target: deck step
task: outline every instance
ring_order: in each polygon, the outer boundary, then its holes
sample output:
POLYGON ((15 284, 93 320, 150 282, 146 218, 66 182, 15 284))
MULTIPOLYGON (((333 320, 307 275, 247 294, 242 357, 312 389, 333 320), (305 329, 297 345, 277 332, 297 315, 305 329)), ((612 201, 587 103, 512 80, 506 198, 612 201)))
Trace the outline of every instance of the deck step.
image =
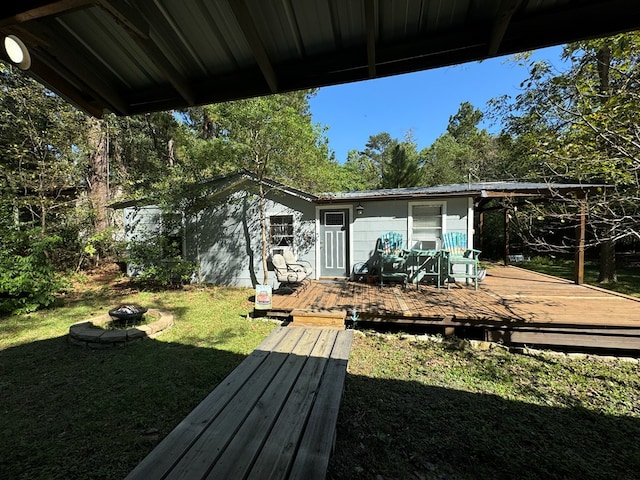
POLYGON ((330 310, 318 309, 296 309, 291 312, 292 322, 289 326, 298 327, 318 327, 344 330, 345 328, 346 311, 334 309, 330 310))

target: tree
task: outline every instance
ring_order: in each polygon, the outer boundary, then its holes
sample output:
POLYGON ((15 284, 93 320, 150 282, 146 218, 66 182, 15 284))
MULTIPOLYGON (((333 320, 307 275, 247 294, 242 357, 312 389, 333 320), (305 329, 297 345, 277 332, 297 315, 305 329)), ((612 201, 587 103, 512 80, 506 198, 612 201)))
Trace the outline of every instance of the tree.
POLYGON ((10 67, 1 66, 0 71, 0 88, 2 92, 0 99, 0 141, 3 153, 0 163, 0 181, 2 195, 10 197, 16 221, 28 223, 32 226, 39 226, 45 235, 50 228, 54 231, 64 224, 64 213, 75 208, 75 200, 81 187, 77 179, 82 163, 77 151, 81 129, 82 115, 61 99, 22 73, 10 67))
POLYGON ((393 147, 391 157, 383 165, 381 184, 381 188, 399 188, 416 186, 420 185, 422 178, 422 172, 418 157, 415 148, 408 150, 406 145, 398 144, 393 147))
POLYGON ((378 187, 380 180, 380 174, 379 170, 370 157, 359 151, 354 149, 349 151, 346 162, 341 166, 339 171, 340 177, 340 182, 336 190, 347 191, 370 190, 378 187))
POLYGON ((450 117, 446 133, 437 138, 430 148, 423 152, 425 159, 425 180, 430 185, 476 181, 498 180, 513 177, 512 170, 509 165, 511 146, 507 135, 494 136, 478 126, 485 115, 468 102, 463 102, 456 113, 450 117))
MULTIPOLYGON (((530 77, 525 83, 526 90, 505 110, 506 128, 529 153, 524 161, 534 169, 540 178, 557 182, 603 182, 613 186, 602 195, 591 199, 589 211, 589 223, 592 245, 601 245, 600 282, 615 282, 614 243, 639 237, 640 163, 640 128, 637 123, 640 113, 640 99, 637 88, 640 77, 640 34, 635 32, 602 39, 573 43, 564 48, 563 57, 570 65, 566 71, 556 72, 546 62, 537 62, 530 65, 530 77)), ((575 210, 575 200, 565 199, 564 207, 546 211, 547 221, 565 222, 575 210)))

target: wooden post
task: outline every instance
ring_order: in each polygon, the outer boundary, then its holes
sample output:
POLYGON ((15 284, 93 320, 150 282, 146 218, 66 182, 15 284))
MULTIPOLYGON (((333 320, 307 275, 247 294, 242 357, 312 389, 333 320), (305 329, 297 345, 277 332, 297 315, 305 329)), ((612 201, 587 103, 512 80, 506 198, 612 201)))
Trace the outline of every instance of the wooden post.
POLYGON ((483 251, 484 249, 484 211, 480 209, 479 213, 478 222, 478 234, 479 246, 479 250, 483 251))
POLYGON ((509 233, 510 211, 509 207, 505 207, 504 212, 504 265, 507 266, 509 265, 510 243, 509 233))
POLYGON ((579 205, 579 221, 576 227, 576 241, 574 267, 574 282, 579 285, 584 283, 584 256, 586 232, 586 200, 583 194, 578 197, 579 205))

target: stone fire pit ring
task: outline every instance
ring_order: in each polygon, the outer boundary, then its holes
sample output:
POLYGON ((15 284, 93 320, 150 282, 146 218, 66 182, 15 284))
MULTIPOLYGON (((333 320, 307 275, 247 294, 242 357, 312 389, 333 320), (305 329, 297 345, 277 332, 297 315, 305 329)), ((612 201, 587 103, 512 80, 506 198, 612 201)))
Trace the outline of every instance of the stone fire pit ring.
POLYGON ((168 312, 156 309, 148 309, 146 313, 153 316, 158 316, 158 319, 153 322, 142 325, 137 325, 131 328, 126 329, 108 330, 104 329, 105 325, 114 322, 112 317, 109 313, 76 323, 70 326, 69 331, 69 342, 75 345, 96 349, 109 348, 120 346, 126 346, 131 343, 145 339, 153 338, 169 328, 173 323, 173 315, 168 312))

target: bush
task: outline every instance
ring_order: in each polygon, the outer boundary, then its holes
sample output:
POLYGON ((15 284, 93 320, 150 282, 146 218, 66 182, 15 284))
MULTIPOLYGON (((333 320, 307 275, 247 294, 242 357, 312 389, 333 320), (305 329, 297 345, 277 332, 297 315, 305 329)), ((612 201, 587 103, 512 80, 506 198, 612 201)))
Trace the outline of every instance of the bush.
POLYGON ((152 287, 175 287, 190 282, 196 270, 196 265, 183 259, 180 253, 180 247, 176 241, 171 241, 161 236, 138 241, 130 241, 127 247, 128 262, 133 270, 134 281, 152 287))
POLYGON ((55 294, 61 291, 66 284, 61 275, 57 273, 51 259, 55 251, 61 244, 61 238, 57 236, 43 236, 40 229, 33 229, 28 231, 12 230, 4 231, 0 242, 0 313, 24 313, 34 311, 41 307, 49 306, 55 299, 55 294))

